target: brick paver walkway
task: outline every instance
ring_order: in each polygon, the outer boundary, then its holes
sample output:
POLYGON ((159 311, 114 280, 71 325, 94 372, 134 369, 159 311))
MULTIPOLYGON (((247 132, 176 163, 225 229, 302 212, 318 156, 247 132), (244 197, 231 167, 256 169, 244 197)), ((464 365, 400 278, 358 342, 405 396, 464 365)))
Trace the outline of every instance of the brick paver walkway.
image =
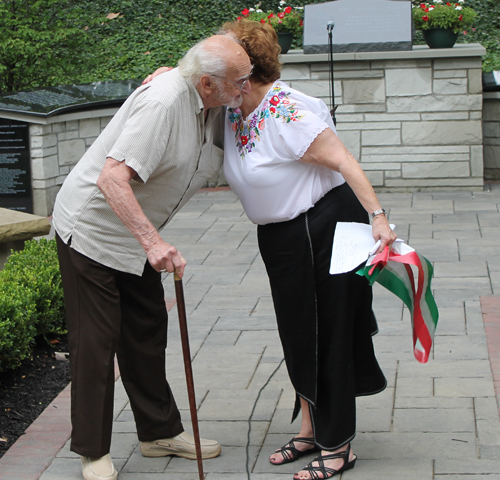
MULTIPOLYGON (((500 478, 500 425, 498 411, 500 376, 500 188, 495 184, 486 192, 391 193, 378 195, 399 235, 435 264, 434 292, 441 315, 431 359, 424 366, 413 359, 409 313, 399 300, 380 286, 375 287, 375 310, 381 331, 374 340, 378 357, 390 385, 382 394, 358 399, 357 435, 352 445, 359 459, 355 469, 342 475, 342 479, 363 480, 476 480, 500 478)), ((200 192, 188 203, 163 233, 166 240, 178 247, 189 262, 184 282, 201 435, 219 440, 223 446, 221 457, 203 462, 207 480, 245 480, 248 420, 259 391, 282 358, 266 274, 258 250, 254 226, 248 221, 236 196, 229 190, 200 192)), ((79 457, 68 451, 68 394, 66 389, 0 461, 0 480, 81 480, 79 457)), ((283 365, 260 396, 252 421, 249 456, 252 480, 292 479, 291 475, 310 460, 306 457, 295 464, 278 467, 268 463, 268 455, 298 431, 298 423, 289 425, 294 394, 283 365)), ((112 453, 121 480, 197 480, 197 462, 176 458, 147 459, 140 455, 132 414, 120 379, 116 380, 115 413, 112 453)), ((191 429, 175 307, 171 311, 167 364, 168 376, 182 412, 186 429, 191 429)), ((164 282, 169 307, 175 295, 171 275, 164 282)))

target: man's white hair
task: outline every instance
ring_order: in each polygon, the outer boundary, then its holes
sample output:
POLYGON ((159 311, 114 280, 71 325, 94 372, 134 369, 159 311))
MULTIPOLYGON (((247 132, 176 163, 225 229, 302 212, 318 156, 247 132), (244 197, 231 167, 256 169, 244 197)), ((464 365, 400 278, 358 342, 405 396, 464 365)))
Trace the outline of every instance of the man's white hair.
MULTIPOLYGON (((206 42, 210 39, 204 39, 193 46, 178 63, 179 71, 183 77, 191 79, 194 85, 198 84, 202 75, 206 74, 210 74, 222 77, 226 77, 227 67, 227 47, 218 42, 206 42)), ((238 43, 233 35, 223 35, 227 38, 238 43)))

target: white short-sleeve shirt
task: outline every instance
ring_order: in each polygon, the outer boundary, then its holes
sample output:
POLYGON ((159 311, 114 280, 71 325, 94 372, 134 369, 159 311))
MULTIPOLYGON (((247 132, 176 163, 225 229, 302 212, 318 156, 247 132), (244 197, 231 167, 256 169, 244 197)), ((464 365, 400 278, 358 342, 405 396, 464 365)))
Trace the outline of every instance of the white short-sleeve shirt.
POLYGON ((132 190, 144 213, 156 229, 163 228, 196 191, 219 170, 222 163, 222 143, 219 126, 222 112, 222 107, 211 108, 206 119, 202 100, 194 85, 181 76, 177 68, 157 77, 151 82, 137 89, 126 101, 101 134, 67 177, 56 199, 53 216, 55 230, 66 244, 70 239, 72 248, 98 262, 114 269, 138 275, 142 274, 147 258, 143 248, 110 207, 97 185, 97 180, 108 157, 123 161, 138 174, 130 183, 132 190))
POLYGON ((321 100, 308 96, 290 87, 279 79, 273 85, 260 104, 247 118, 243 119, 239 108, 227 110, 226 115, 224 142, 224 174, 232 189, 238 194, 247 215, 254 224, 265 224, 290 220, 311 208, 320 199, 333 188, 346 182, 341 174, 324 167, 303 163, 300 159, 318 135, 327 128, 336 131, 327 107, 321 100))

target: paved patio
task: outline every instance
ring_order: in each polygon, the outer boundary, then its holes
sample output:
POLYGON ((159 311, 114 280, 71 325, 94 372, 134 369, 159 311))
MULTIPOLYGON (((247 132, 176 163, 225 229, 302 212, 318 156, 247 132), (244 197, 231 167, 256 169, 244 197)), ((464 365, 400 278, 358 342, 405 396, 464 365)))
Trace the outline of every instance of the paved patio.
MULTIPOLYGON (((390 385, 379 395, 358 399, 357 435, 352 445, 359 458, 355 468, 341 476, 342 480, 477 480, 500 478, 500 428, 498 406, 500 379, 500 185, 489 185, 486 192, 396 193, 378 195, 399 235, 435 264, 433 287, 440 314, 434 349, 427 365, 419 364, 413 357, 409 313, 400 300, 376 284, 374 309, 381 329, 374 341, 378 357, 390 385)), ((207 480, 247 480, 246 466, 248 421, 260 390, 282 359, 268 282, 258 250, 255 227, 247 219, 235 194, 225 189, 199 191, 164 231, 164 238, 179 248, 188 262, 184 285, 201 436, 218 439, 223 446, 221 457, 203 462, 207 480)), ((79 457, 68 450, 69 423, 69 397, 67 388, 0 461, 0 480, 81 480, 79 457)), ((290 424, 294 393, 283 364, 260 395, 253 415, 248 453, 251 480, 287 480, 314 456, 304 457, 295 464, 272 466, 267 456, 299 430, 298 422, 290 424)), ((198 480, 197 462, 176 458, 143 458, 139 451, 132 414, 120 378, 116 382, 114 435, 111 453, 122 480, 198 480)), ((181 410, 186 428, 191 431, 176 308, 171 309, 167 367, 169 380, 181 410)), ((164 281, 167 303, 172 308, 175 296, 172 277, 168 275, 164 281)))

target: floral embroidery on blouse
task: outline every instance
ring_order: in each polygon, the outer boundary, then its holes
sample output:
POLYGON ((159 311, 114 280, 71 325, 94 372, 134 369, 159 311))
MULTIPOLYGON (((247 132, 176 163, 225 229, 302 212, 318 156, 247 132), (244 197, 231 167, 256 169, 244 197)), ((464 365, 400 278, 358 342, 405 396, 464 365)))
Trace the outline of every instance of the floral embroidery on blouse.
POLYGON ((256 141, 260 141, 260 137, 266 125, 266 120, 270 117, 281 118, 284 123, 295 122, 300 120, 305 115, 299 115, 296 105, 291 103, 289 98, 290 92, 283 91, 279 83, 268 92, 260 108, 249 117, 248 121, 243 121, 240 108, 229 109, 229 119, 232 125, 232 129, 235 133, 235 140, 240 156, 243 157, 255 147, 256 141))

